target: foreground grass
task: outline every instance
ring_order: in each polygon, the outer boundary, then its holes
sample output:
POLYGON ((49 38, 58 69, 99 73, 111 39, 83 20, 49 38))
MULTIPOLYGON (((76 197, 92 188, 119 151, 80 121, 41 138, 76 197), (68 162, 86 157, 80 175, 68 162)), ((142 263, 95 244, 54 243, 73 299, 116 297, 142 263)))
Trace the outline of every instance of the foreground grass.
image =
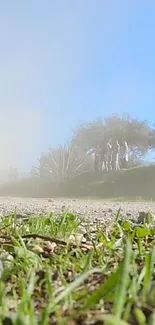
POLYGON ((38 324, 43 325, 49 324, 76 325, 92 324, 99 325, 103 324, 110 325, 125 325, 129 324, 140 325, 155 325, 155 250, 154 246, 155 240, 155 228, 152 224, 150 214, 146 223, 142 225, 135 224, 134 222, 121 220, 119 211, 112 225, 96 225, 93 230, 89 224, 82 227, 79 219, 71 214, 63 212, 59 217, 53 215, 33 217, 21 219, 16 215, 2 218, 0 224, 0 324, 7 325, 34 325, 38 324))

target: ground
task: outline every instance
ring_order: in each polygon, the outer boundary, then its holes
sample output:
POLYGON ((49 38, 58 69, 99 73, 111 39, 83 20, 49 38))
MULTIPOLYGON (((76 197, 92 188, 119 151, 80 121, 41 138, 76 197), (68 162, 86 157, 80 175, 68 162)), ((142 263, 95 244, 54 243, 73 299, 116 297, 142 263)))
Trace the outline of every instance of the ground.
POLYGON ((45 199, 23 198, 19 198, 0 197, 0 213, 8 214, 15 211, 24 215, 31 213, 36 213, 36 214, 53 212, 59 214, 62 209, 80 215, 84 217, 91 217, 92 219, 103 220, 112 220, 120 207, 121 209, 121 215, 127 219, 134 218, 136 219, 141 211, 150 212, 155 214, 155 202, 143 202, 145 201, 137 202, 126 202, 107 200, 101 200, 67 199, 63 198, 53 199, 45 199))
POLYGON ((30 199, 5 197, 0 199, 0 324, 5 325, 110 325, 155 325, 155 251, 154 247, 155 241, 155 233, 154 218, 155 206, 153 202, 126 202, 95 200, 59 199, 30 199), (140 211, 144 217, 140 221, 138 217, 140 211))

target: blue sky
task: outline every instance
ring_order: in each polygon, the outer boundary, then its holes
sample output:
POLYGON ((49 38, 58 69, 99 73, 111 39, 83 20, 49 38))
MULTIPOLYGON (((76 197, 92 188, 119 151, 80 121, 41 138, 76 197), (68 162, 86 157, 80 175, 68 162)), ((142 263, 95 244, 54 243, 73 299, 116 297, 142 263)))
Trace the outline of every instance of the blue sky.
POLYGON ((11 164, 22 169, 28 169, 35 163, 41 151, 45 151, 51 146, 57 145, 71 138, 73 128, 81 122, 92 120, 100 116, 106 116, 110 114, 127 112, 141 119, 146 119, 153 123, 155 119, 155 1, 147 0, 110 0, 106 1, 102 0, 56 0, 35 0, 31 1, 11 0, 0 1, 0 42, 1 46, 0 57, 0 136, 1 166, 11 164))

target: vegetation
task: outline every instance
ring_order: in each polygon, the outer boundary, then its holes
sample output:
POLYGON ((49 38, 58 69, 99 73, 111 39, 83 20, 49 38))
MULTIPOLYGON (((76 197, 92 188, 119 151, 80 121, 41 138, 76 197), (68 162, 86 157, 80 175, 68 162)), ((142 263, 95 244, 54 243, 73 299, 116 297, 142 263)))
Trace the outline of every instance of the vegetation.
MULTIPOLYGON (((59 217, 52 214, 44 216, 33 216, 22 218, 16 214, 0 218, 0 325, 48 325, 155 325, 155 287, 154 283, 155 273, 155 228, 152 217, 149 213, 141 225, 132 220, 122 220, 119 211, 114 221, 106 225, 106 220, 101 224, 89 224, 89 220, 84 220, 67 212, 63 211, 59 217)), ((146 154, 149 148, 155 148, 154 131, 146 122, 138 121, 127 116, 122 117, 112 116, 103 121, 99 120, 79 127, 74 133, 71 143, 62 147, 51 149, 45 154, 44 169, 41 160, 34 170, 30 178, 13 182, 0 188, 0 195, 47 197, 56 196, 79 197, 90 196, 103 198, 126 197, 139 197, 147 199, 155 199, 155 166, 138 166, 115 173, 93 173, 91 159, 85 152, 103 139, 115 136, 126 139, 130 146, 132 165, 136 165, 140 158, 146 154)))
POLYGON ((116 173, 97 173, 90 171, 83 173, 72 178, 61 179, 59 182, 56 180, 52 180, 52 183, 50 178, 41 179, 38 177, 34 177, 9 184, 0 187, 0 195, 9 196, 42 197, 75 197, 80 198, 84 197, 105 198, 122 198, 131 199, 140 198, 146 200, 155 200, 155 165, 150 165, 148 166, 139 166, 126 170, 122 170, 116 173))
POLYGON ((64 211, 58 218, 52 214, 48 216, 32 216, 22 220, 16 214, 1 219, 0 226, 1 231, 0 242, 1 247, 0 254, 0 324, 9 325, 29 324, 76 325, 92 324, 97 325, 155 325, 155 289, 154 285, 155 269, 155 254, 154 243, 155 228, 152 223, 152 218, 149 213, 145 224, 137 224, 133 221, 122 221, 119 210, 116 218, 110 225, 102 224, 95 224, 92 229, 88 222, 84 225, 81 219, 64 211))
POLYGON ((122 170, 118 173, 114 173, 97 181, 91 183, 89 187, 89 192, 92 194, 90 195, 102 198, 116 198, 120 197, 125 198, 134 198, 138 197, 146 200, 155 200, 155 165, 150 165, 146 166, 139 166, 126 170, 122 170))
POLYGON ((134 118, 127 114, 122 115, 124 116, 114 115, 110 116, 104 119, 100 119, 78 126, 74 131, 72 142, 85 151, 95 146, 99 143, 103 141, 104 138, 107 142, 108 140, 116 136, 118 140, 125 140, 128 142, 130 149, 130 153, 132 158, 136 159, 143 156, 147 153, 149 148, 153 148, 153 144, 155 143, 155 131, 149 125, 146 121, 140 121, 134 118))
POLYGON ((95 121, 78 126, 74 131, 70 144, 53 149, 50 149, 39 161, 38 166, 32 168, 32 176, 50 177, 51 181, 54 179, 60 181, 60 180, 73 178, 86 172, 92 170, 92 159, 87 156, 87 152, 98 145, 115 137, 119 140, 124 140, 128 143, 130 151, 130 160, 129 167, 136 165, 140 162, 140 159, 146 155, 149 149, 153 149, 155 142, 155 130, 148 125, 147 121, 140 121, 126 114, 122 116, 113 115, 103 119, 99 119, 95 121))
POLYGON ((61 146, 56 149, 50 149, 48 153, 43 157, 44 161, 43 162, 40 160, 39 166, 33 169, 33 174, 31 175, 38 176, 39 176, 44 179, 48 178, 52 181, 56 181, 60 182, 66 179, 70 179, 82 174, 86 173, 88 171, 92 170, 93 164, 91 159, 86 154, 82 154, 80 150, 74 145, 73 144, 69 144, 67 145, 61 146))
POLYGON ((62 196, 75 197, 90 196, 106 198, 108 197, 129 196, 140 196, 147 199, 155 199, 154 165, 149 167, 144 166, 140 169, 140 165, 142 166, 142 160, 149 151, 155 149, 155 129, 148 124, 147 121, 140 121, 126 114, 122 116, 114 115, 85 124, 81 125, 75 129, 70 143, 56 148, 52 148, 41 157, 36 165, 32 169, 30 178, 21 180, 13 180, 9 184, 0 187, 0 195, 26 196, 41 197, 62 196), (128 142, 130 151, 129 158, 128 170, 123 170, 118 173, 94 173, 93 168, 93 158, 87 154, 88 150, 92 148, 104 140, 109 140, 115 136, 120 140, 125 140, 128 142))

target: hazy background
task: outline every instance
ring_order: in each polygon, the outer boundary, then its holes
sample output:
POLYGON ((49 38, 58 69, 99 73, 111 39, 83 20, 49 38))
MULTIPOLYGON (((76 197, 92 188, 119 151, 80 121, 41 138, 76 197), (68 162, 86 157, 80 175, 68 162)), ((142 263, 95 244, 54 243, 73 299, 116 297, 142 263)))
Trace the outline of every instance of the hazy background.
POLYGON ((51 146, 64 142, 71 137, 72 130, 79 122, 93 119, 113 113, 128 112, 134 116, 154 122, 155 118, 155 44, 154 40, 155 30, 155 2, 144 0, 117 1, 91 0, 65 0, 50 1, 35 0, 31 1, 11 0, 0 1, 0 169, 7 168, 12 165, 23 171, 29 170, 39 156, 41 151, 45 151, 51 146))

